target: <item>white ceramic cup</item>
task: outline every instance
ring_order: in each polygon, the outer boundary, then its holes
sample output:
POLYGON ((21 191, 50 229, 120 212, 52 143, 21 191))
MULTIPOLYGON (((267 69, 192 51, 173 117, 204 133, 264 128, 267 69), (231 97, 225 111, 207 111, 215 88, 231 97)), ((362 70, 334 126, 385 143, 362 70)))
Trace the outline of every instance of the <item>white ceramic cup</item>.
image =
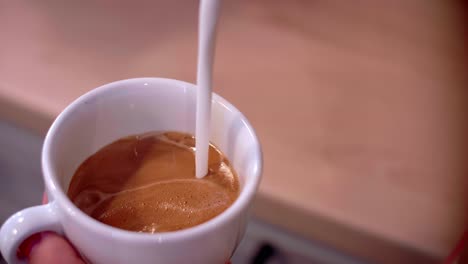
POLYGON ((260 181, 262 170, 262 158, 261 147, 253 129, 245 117, 234 106, 218 95, 213 95, 211 141, 220 148, 230 161, 239 175, 241 188, 239 197, 226 211, 212 219, 197 226, 178 231, 154 234, 131 232, 109 226, 95 220, 78 209, 68 198, 66 194, 70 180, 78 166, 88 157, 102 147, 124 136, 152 131, 164 131, 168 130, 195 133, 195 121, 196 91, 195 85, 176 80, 157 78, 137 78, 110 83, 88 92, 69 105, 57 118, 47 134, 42 151, 42 170, 49 203, 25 209, 11 216, 0 229, 0 249, 8 263, 26 263, 16 257, 17 250, 22 241, 35 233, 43 231, 54 231, 65 235, 88 261, 95 264, 123 263, 154 264, 186 263, 223 264, 230 258, 243 236, 246 227, 247 213, 260 181))

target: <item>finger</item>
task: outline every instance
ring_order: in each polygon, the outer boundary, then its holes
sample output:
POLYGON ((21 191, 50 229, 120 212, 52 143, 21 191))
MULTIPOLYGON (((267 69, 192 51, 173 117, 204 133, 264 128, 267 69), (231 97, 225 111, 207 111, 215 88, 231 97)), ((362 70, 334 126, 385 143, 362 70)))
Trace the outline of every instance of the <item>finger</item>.
POLYGON ((40 241, 33 245, 29 253, 29 263, 34 264, 59 264, 63 263, 74 264, 84 264, 83 260, 79 256, 75 249, 69 244, 67 240, 60 236, 54 233, 50 232, 41 233, 40 241))
POLYGON ((48 201, 47 195, 45 192, 43 193, 42 204, 46 204, 48 201))

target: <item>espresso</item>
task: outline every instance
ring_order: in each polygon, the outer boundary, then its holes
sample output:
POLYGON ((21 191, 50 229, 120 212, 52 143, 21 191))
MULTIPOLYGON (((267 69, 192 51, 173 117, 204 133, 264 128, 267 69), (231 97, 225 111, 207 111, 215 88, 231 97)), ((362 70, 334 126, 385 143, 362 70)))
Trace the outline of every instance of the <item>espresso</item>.
POLYGON ((230 206, 239 195, 239 181, 236 173, 225 156, 214 146, 210 144, 209 153, 209 168, 208 175, 201 179, 195 178, 195 155, 194 150, 195 140, 192 135, 175 132, 154 132, 145 134, 126 137, 118 140, 102 148, 83 162, 76 171, 69 186, 68 195, 75 205, 88 215, 103 223, 126 230, 151 233, 180 230, 200 224, 220 214, 230 206))

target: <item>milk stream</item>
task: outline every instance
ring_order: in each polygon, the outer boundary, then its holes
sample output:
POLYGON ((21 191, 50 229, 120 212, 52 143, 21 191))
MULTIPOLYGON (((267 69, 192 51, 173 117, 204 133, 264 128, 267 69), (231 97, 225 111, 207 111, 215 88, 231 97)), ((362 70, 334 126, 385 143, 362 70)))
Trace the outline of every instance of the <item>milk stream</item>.
POLYGON ((219 16, 221 0, 201 0, 199 12, 199 30, 198 53, 197 76, 197 96, 196 119, 196 140, 195 165, 197 178, 202 178, 208 173, 208 156, 210 132, 212 87, 212 76, 215 44, 216 32, 216 26, 219 16))

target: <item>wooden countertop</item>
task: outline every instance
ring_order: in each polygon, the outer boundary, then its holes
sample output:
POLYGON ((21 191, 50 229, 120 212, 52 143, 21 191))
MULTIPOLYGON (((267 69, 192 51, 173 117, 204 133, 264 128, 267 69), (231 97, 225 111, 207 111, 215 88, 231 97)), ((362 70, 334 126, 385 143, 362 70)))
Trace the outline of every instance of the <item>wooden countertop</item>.
MULTIPOLYGON (((447 1, 325 1, 273 1, 225 1, 218 39, 214 89, 241 109, 253 123, 264 145, 265 163, 264 177, 254 211, 257 216, 307 237, 320 240, 352 253, 380 263, 414 263, 418 261, 435 262, 449 252, 463 228, 466 220, 466 185, 468 178, 464 177, 464 117, 466 101, 462 15, 456 5, 447 1)), ((56 115, 70 102, 87 91, 105 83, 121 79, 146 76, 170 77, 193 82, 195 78, 197 1, 128 1, 64 2, 51 1, 1 1, 0 6, 0 116, 44 133, 56 115)))

